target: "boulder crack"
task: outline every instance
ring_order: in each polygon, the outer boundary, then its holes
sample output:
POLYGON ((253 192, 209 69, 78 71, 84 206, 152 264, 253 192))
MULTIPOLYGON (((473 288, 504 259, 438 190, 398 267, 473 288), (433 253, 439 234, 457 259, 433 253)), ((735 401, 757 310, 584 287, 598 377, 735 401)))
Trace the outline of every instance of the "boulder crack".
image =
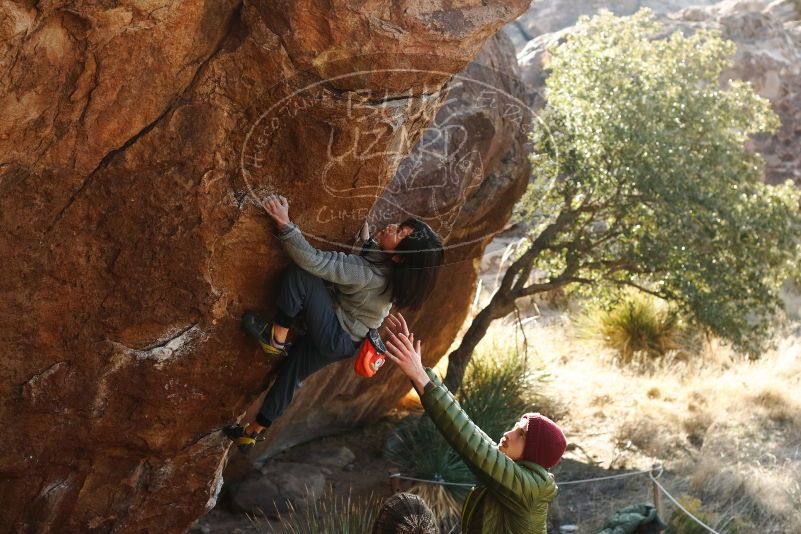
POLYGON ((155 349, 165 347, 182 336, 191 329, 196 327, 200 323, 196 322, 195 323, 188 325, 182 329, 177 332, 173 335, 162 342, 158 342, 139 350, 146 351, 151 351, 155 349))
POLYGON ((60 369, 62 365, 67 364, 67 361, 60 361, 51 365, 45 369, 34 374, 26 380, 18 385, 18 387, 23 387, 27 385, 32 384, 40 380, 48 377, 60 369))
POLYGON ((222 36, 208 56, 198 66, 191 80, 185 88, 179 92, 178 96, 172 99, 161 113, 152 121, 117 148, 111 150, 103 157, 99 163, 87 176, 75 192, 69 198, 66 203, 56 215, 44 231, 44 235, 48 236, 51 232, 62 219, 68 210, 83 193, 100 171, 106 168, 117 155, 123 152, 145 135, 151 131, 168 115, 180 105, 186 102, 185 95, 192 90, 203 72, 211 60, 219 54, 236 25, 241 13, 242 4, 240 1, 233 10, 222 36))
POLYGON ((136 348, 128 346, 120 342, 112 340, 108 340, 109 343, 123 352, 135 355, 137 359, 143 360, 146 359, 162 362, 180 354, 190 346, 193 340, 200 336, 203 333, 199 327, 199 322, 195 322, 175 331, 169 332, 166 336, 143 348, 136 348))

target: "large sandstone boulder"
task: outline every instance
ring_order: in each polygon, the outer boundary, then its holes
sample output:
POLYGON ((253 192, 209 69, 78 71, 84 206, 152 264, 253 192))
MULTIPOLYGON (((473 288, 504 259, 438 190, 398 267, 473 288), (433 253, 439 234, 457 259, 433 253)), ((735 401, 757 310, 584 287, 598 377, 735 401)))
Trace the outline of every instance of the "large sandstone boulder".
MULTIPOLYGON (((243 308, 270 308, 270 294, 286 261, 257 203, 265 191, 279 191, 292 201, 294 218, 321 247, 350 243, 359 226, 356 215, 367 214, 443 100, 450 75, 462 71, 499 27, 525 10, 527 1, 480 1, 318 2, 314 1, 38 2, 0 0, 0 253, 4 259, 0 281, 0 330, 4 351, 0 368, 0 501, 0 530, 19 532, 180 532, 216 501, 228 446, 218 430, 245 410, 262 387, 268 369, 237 325, 243 308)), ((325 430, 328 420, 346 426, 381 412, 405 386, 395 372, 362 384, 344 364, 305 388, 274 440, 287 442, 325 430)), ((445 351, 465 310, 476 267, 470 261, 451 265, 450 284, 440 284, 437 297, 446 304, 429 309, 423 333, 429 362, 445 351)), ((514 194, 506 193, 457 218, 449 239, 465 241, 498 226, 514 194)), ((480 239, 460 253, 471 259, 480 250, 480 239)))
MULTIPOLYGON (((656 15, 664 25, 662 36, 678 31, 688 34, 703 28, 720 30, 724 38, 733 41, 737 46, 733 67, 722 74, 722 80, 739 79, 750 82, 757 93, 771 101, 775 112, 781 117, 781 128, 776 134, 752 139, 752 145, 766 160, 765 178, 768 183, 778 183, 790 179, 801 187, 801 153, 798 148, 801 137, 801 16, 796 3, 791 0, 729 0, 710 6, 690 8, 674 13, 656 15)), ((572 25, 530 40, 518 55, 521 71, 532 106, 537 109, 545 106, 546 98, 544 91, 547 60, 547 45, 558 41, 571 31, 572 25)))
MULTIPOLYGON (((343 211, 319 207, 318 214, 323 220, 342 221, 350 228, 357 228, 365 216, 374 228, 412 216, 428 221, 444 238, 446 260, 433 293, 419 312, 407 315, 417 336, 424 341, 424 362, 432 366, 445 354, 467 315, 474 294, 478 268, 484 248, 494 234, 503 228, 528 181, 529 168, 525 146, 532 114, 527 106, 513 48, 507 37, 500 33, 489 41, 473 62, 450 83, 432 123, 406 157, 401 160, 391 181, 369 210, 343 211)), ((370 380, 363 379, 354 373, 352 361, 348 360, 325 369, 303 382, 300 394, 267 434, 268 439, 246 458, 234 457, 226 470, 226 480, 233 480, 245 474, 265 457, 326 432, 346 430, 355 422, 378 418, 398 399, 410 389, 410 383, 394 366, 388 365, 370 380)), ((260 404, 260 398, 251 408, 247 419, 254 415, 260 404)))

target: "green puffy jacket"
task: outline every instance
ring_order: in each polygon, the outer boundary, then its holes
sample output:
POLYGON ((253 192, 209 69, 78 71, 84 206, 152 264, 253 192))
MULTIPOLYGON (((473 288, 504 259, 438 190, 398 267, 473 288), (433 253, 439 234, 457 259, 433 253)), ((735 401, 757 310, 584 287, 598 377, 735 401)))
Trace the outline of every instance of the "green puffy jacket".
POLYGON ((546 522, 548 506, 557 493, 557 486, 549 471, 535 463, 522 461, 516 462, 498 450, 496 443, 471 421, 452 395, 431 370, 427 369, 430 381, 421 397, 422 405, 448 443, 455 449, 476 477, 477 484, 468 495, 462 513, 462 532, 468 534, 547 534, 546 522))

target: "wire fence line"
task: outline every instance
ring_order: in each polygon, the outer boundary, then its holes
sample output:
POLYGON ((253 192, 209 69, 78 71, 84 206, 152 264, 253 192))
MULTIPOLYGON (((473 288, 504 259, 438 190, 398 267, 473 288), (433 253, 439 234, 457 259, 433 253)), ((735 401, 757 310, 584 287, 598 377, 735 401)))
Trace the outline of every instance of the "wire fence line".
POLYGON ((672 503, 686 515, 711 534, 721 534, 702 521, 689 511, 675 499, 652 474, 649 474, 650 479, 654 483, 661 493, 667 497, 672 503))
MULTIPOLYGON (((593 482, 607 480, 626 478, 640 475, 651 474, 652 470, 644 470, 640 471, 599 477, 577 480, 557 482, 557 486, 561 486, 576 485, 593 482)), ((661 467, 657 476, 661 476, 661 467)))
MULTIPOLYGON (((648 475, 652 474, 654 469, 640 471, 585 479, 557 482, 558 486, 574 485, 600 481, 607 480, 625 478, 641 475, 648 475)), ((437 485, 460 487, 474 487, 475 483, 469 483, 451 482, 443 480, 431 479, 424 479, 412 477, 398 473, 393 473, 388 476, 398 479, 437 485)), ((662 475, 661 466, 658 470, 657 477, 662 475)))
POLYGON ((476 485, 473 483, 466 483, 452 482, 441 480, 434 480, 424 479, 412 477, 407 476, 400 473, 392 473, 388 477, 397 479, 418 482, 425 483, 435 485, 450 486, 455 487, 468 487, 472 488, 476 485))
MULTIPOLYGON (((683 506, 678 501, 657 479, 664 473, 661 464, 656 464, 652 469, 584 479, 557 482, 558 486, 578 485, 583 484, 615 479, 620 479, 646 475, 649 477, 657 490, 671 501, 679 510, 705 530, 711 534, 722 534, 702 521, 683 506)), ((407 476, 400 473, 390 473, 389 478, 429 484, 446 486, 461 487, 468 487, 472 488, 476 484, 469 483, 451 482, 443 480, 431 480, 407 476)))

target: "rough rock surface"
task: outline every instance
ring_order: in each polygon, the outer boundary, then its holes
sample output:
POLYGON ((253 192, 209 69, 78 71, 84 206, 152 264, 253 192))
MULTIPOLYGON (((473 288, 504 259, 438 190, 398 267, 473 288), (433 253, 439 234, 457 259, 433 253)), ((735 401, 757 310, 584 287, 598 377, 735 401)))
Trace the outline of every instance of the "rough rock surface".
MULTIPOLYGON (((423 357, 426 364, 433 365, 445 354, 468 312, 475 290, 478 269, 483 250, 494 234, 503 228, 514 204, 525 188, 530 173, 525 149, 527 125, 532 116, 526 105, 524 89, 519 77, 513 48, 508 39, 500 33, 488 43, 470 66, 453 80, 432 123, 408 156, 401 161, 391 181, 369 211, 358 212, 375 226, 415 216, 427 221, 445 238, 446 259, 433 293, 419 312, 406 314, 416 334, 424 343, 423 357)), ((265 441, 247 458, 233 458, 226 471, 226 479, 234 479, 245 474, 263 458, 298 443, 307 441, 325 429, 330 432, 348 429, 354 422, 378 418, 393 404, 386 399, 400 399, 410 388, 409 382, 394 366, 388 365, 370 380, 364 379, 354 374, 352 361, 348 360, 329 367, 304 381, 301 388, 302 395, 271 428, 265 441)), ((251 416, 261 403, 256 401, 249 412, 251 416)), ((338 215, 325 211, 325 217, 338 215)))
POLYGON ((286 512, 291 508, 301 513, 306 507, 320 498, 325 490, 326 478, 321 468, 303 463, 283 462, 271 462, 260 472, 254 472, 235 485, 230 494, 231 503, 236 511, 252 514, 264 514, 269 517, 286 512))
MULTIPOLYGON (((739 79, 750 82, 757 93, 771 101, 775 112, 780 116, 782 126, 775 135, 758 137, 752 141, 752 146, 766 158, 766 182, 777 183, 790 179, 801 187, 801 60, 801 13, 796 3, 790 0, 769 1, 747 0, 729 0, 710 6, 689 8, 676 13, 658 15, 657 19, 664 23, 663 36, 678 30, 688 34, 702 28, 719 29, 724 37, 737 45, 733 68, 723 73, 722 80, 739 79)), ((538 109, 545 105, 544 85, 547 74, 543 67, 547 60, 546 46, 553 42, 557 42, 572 30, 569 26, 531 40, 518 55, 522 75, 533 106, 538 109)))
MULTIPOLYGON (((350 243, 361 222, 445 97, 442 87, 452 73, 461 72, 498 28, 525 10, 527 1, 476 1, 318 2, 314 1, 38 2, 1 0, 0 6, 0 254, 4 259, 0 281, 0 331, 4 348, 0 366, 0 503, 0 530, 22 532, 180 532, 215 503, 221 485, 227 444, 217 431, 243 411, 262 387, 267 368, 238 327, 242 309, 271 307, 269 295, 286 263, 256 202, 264 191, 279 191, 292 201, 294 219, 322 246, 350 243)), ((304 388, 290 416, 274 434, 276 445, 324 430, 330 420, 343 427, 380 412, 406 387, 396 373, 385 373, 372 383, 358 382, 345 364, 304 388)), ((476 269, 470 261, 453 264, 435 296, 441 303, 421 328, 431 362, 445 351, 465 310, 476 269)), ((457 219, 450 240, 465 240, 500 225, 513 193, 506 194, 457 219)), ((474 259, 482 243, 477 242, 458 254, 474 259)))
POLYGON ((352 450, 345 446, 332 449, 326 449, 315 451, 305 458, 306 463, 326 467, 332 467, 343 468, 353 463, 356 457, 352 450))

